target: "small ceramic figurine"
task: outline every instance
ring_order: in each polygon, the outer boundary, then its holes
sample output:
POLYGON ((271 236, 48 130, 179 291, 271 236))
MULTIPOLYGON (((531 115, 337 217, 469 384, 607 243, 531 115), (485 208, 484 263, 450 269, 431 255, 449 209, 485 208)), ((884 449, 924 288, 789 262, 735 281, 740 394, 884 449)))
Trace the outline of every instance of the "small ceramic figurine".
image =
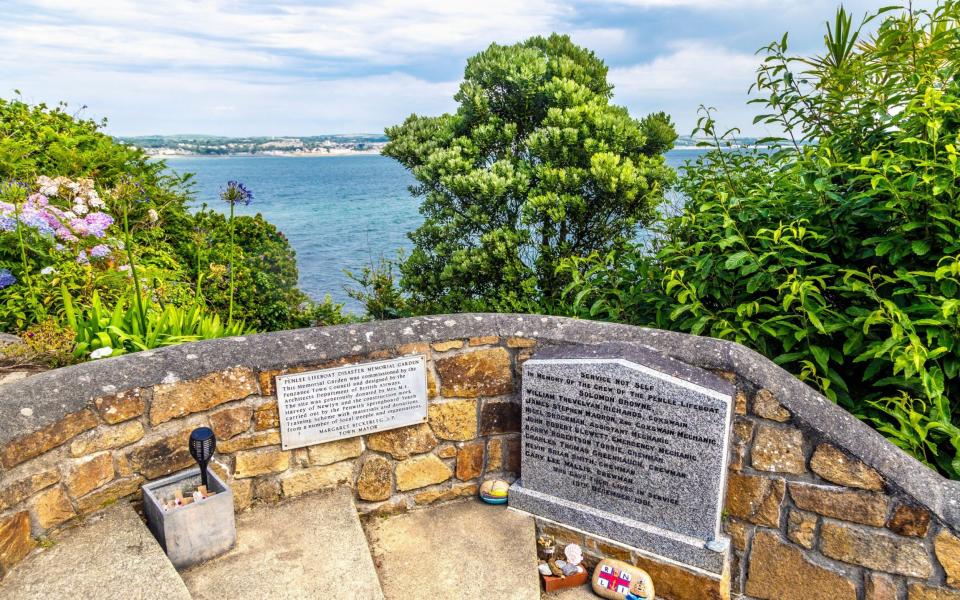
POLYGON ((481 499, 488 504, 503 504, 507 502, 508 497, 509 483, 503 480, 495 479, 485 481, 481 486, 479 494, 481 499))
POLYGON ((580 564, 582 562, 583 558, 582 550, 579 545, 571 543, 564 548, 564 552, 567 562, 575 566, 580 564))
POLYGON ((555 541, 554 537, 548 534, 541 534, 537 540, 537 544, 538 558, 543 561, 553 558, 555 551, 555 541))
POLYGON ((603 559, 595 568, 592 580, 592 589, 598 595, 609 600, 655 600, 655 595, 654 583, 648 573, 638 567, 613 559, 603 559))

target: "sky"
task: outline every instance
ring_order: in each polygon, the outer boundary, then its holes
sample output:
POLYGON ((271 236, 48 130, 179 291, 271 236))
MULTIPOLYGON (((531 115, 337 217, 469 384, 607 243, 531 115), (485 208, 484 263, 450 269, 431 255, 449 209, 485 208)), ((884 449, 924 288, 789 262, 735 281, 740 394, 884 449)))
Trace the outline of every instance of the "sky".
MULTIPOLYGON (((608 65, 616 103, 627 107, 636 118, 660 109, 672 115, 682 135, 692 131, 700 104, 716 107, 719 126, 741 128, 745 136, 771 133, 750 124, 754 110, 745 103, 759 58, 754 51, 790 31, 791 49, 807 55, 821 50, 825 23, 834 13, 838 0, 330 0, 0 0, 0 97, 11 98, 18 89, 27 103, 67 101, 70 111, 92 118, 108 117, 108 132, 115 135, 202 134, 235 136, 376 133, 414 113, 431 115, 455 110, 453 96, 462 77, 466 59, 492 43, 515 43, 533 35, 561 32, 596 52, 608 65)), ((847 0, 844 5, 857 16, 897 0, 847 0)))

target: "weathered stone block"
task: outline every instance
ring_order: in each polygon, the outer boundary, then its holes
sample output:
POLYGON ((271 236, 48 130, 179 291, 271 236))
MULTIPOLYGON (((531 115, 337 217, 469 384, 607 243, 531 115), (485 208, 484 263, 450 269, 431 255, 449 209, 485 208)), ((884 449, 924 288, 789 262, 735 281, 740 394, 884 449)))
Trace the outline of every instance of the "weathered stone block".
POLYGON ((511 393, 514 388, 509 354, 505 348, 492 348, 466 353, 451 357, 436 359, 436 366, 441 382, 441 395, 445 397, 475 398, 481 396, 497 396, 511 393))
POLYGON ((234 507, 236 512, 244 510, 250 506, 253 498, 253 479, 230 480, 229 485, 234 498, 234 507))
POLYGON ((70 454, 75 457, 100 452, 105 450, 123 447, 134 443, 143 438, 145 432, 142 424, 138 421, 133 421, 110 427, 105 427, 93 430, 79 436, 70 444, 70 454))
POLYGON ((141 388, 130 389, 117 394, 95 398, 94 403, 103 420, 109 424, 115 424, 135 418, 143 414, 146 406, 145 397, 149 392, 141 388))
POLYGON ((747 465, 747 455, 754 432, 755 427, 753 422, 747 419, 741 418, 737 418, 734 422, 732 430, 733 433, 731 447, 731 451, 732 457, 730 463, 730 468, 736 471, 740 471, 743 467, 747 465))
POLYGON ((21 560, 34 548, 35 542, 30 536, 30 524, 28 511, 21 511, 0 520, 0 567, 4 573, 21 560))
POLYGON ((0 486, 0 511, 4 511, 39 491, 56 483, 60 480, 60 472, 54 468, 44 468, 40 470, 19 474, 15 478, 11 477, 0 486))
POLYGON ((820 538, 820 550, 824 555, 841 561, 866 567, 874 570, 926 579, 932 575, 933 571, 924 544, 919 539, 896 536, 878 529, 867 529, 859 526, 830 522, 825 522, 821 527, 820 538))
POLYGON ((141 486, 144 480, 143 477, 134 476, 124 478, 115 480, 109 484, 77 500, 77 507, 81 513, 85 514, 97 511, 116 502, 119 499, 139 492, 141 486))
POLYGON ((275 477, 271 475, 253 479, 253 486, 252 490, 253 498, 259 501, 272 504, 280 501, 282 494, 280 481, 275 477))
MULTIPOLYGON (((649 559, 645 556, 634 554, 630 562, 646 571, 654 581, 657 598, 675 598, 687 600, 723 600, 727 594, 720 579, 709 577, 693 571, 674 565, 649 559)), ((608 545, 601 542, 604 547, 608 545)))
POLYGON ((767 425, 758 426, 752 451, 752 467, 761 471, 796 474, 801 474, 805 472, 805 465, 802 434, 798 429, 778 427, 767 425))
POLYGON ((898 592, 896 584, 891 576, 884 574, 873 572, 867 572, 864 577, 864 600, 898 600, 898 592))
POLYGON ((92 410, 85 409, 67 415, 60 420, 36 431, 7 442, 0 449, 0 460, 5 468, 11 468, 48 451, 66 442, 83 432, 93 428, 97 425, 97 420, 92 410))
POLYGON ((261 405, 256 408, 254 415, 254 431, 260 431, 271 429, 279 428, 279 411, 277 401, 273 400, 261 405))
POLYGON ((476 483, 469 483, 465 484, 456 484, 448 489, 430 490, 414 494, 414 502, 418 505, 426 505, 438 502, 451 500, 459 498, 475 496, 478 493, 479 487, 476 483))
POLYGON ((507 337, 507 346, 511 348, 533 348, 536 344, 536 340, 528 338, 518 337, 507 337))
POLYGON ((811 549, 814 545, 817 521, 817 516, 797 510, 791 510, 788 516, 787 531, 788 538, 795 543, 807 549, 811 549))
POLYGON ((46 530, 77 516, 65 492, 59 485, 48 489, 37 495, 31 502, 31 509, 36 523, 41 529, 46 530))
POLYGON ((447 341, 439 342, 435 342, 431 344, 432 349, 437 352, 445 352, 450 350, 462 348, 464 344, 462 340, 449 340, 447 341))
POLYGON ((368 448, 375 451, 388 453, 396 459, 401 460, 413 455, 428 452, 437 446, 438 442, 428 424, 424 423, 371 434, 366 436, 366 443, 368 448))
POLYGON ((948 586, 956 588, 960 588, 960 538, 953 534, 948 529, 943 529, 937 535, 935 539, 935 553, 946 574, 948 586))
POLYGON ((833 600, 857 600, 857 590, 855 584, 842 574, 821 566, 807 559, 802 551, 780 540, 774 532, 759 530, 755 533, 750 555, 746 585, 746 593, 752 597, 768 600, 809 600, 813 598, 829 598, 833 600))
POLYGON ((731 546, 739 552, 743 552, 746 550, 750 529, 749 525, 738 520, 730 519, 726 519, 723 523, 723 527, 731 542, 731 546))
POLYGON ((787 422, 791 417, 790 412, 780 404, 772 392, 766 389, 761 389, 755 395, 753 401, 753 413, 762 418, 779 422, 787 422))
POLYGON ((747 414, 747 397, 744 391, 738 389, 735 395, 734 400, 734 414, 743 416, 747 414))
POLYGON ((483 336, 473 337, 469 339, 469 346, 474 346, 491 345, 499 343, 499 337, 494 335, 489 336, 483 336))
POLYGON ((315 445, 307 448, 310 465, 317 466, 327 465, 353 458, 360 456, 364 449, 362 438, 358 436, 315 445))
POLYGON ((483 469, 483 463, 485 443, 481 440, 477 440, 463 445, 459 450, 456 463, 456 477, 464 481, 479 477, 483 469))
POLYGON ((917 583, 910 583, 908 587, 908 600, 960 600, 960 592, 931 587, 917 583))
POLYGON ((266 474, 283 472, 289 467, 291 455, 289 451, 274 449, 242 451, 237 452, 235 466, 235 479, 242 479, 266 474))
POLYGON ((789 488, 792 499, 799 508, 837 519, 879 527, 887 523, 888 501, 884 495, 871 492, 852 490, 840 487, 807 484, 791 482, 789 488))
POLYGON ((504 450, 503 469, 514 473, 519 474, 521 466, 521 441, 519 437, 512 437, 504 439, 504 450))
POLYGON ((864 489, 874 491, 882 491, 884 486, 882 478, 879 473, 862 462, 848 455, 831 444, 823 443, 817 447, 810 461, 811 470, 825 480, 844 486, 864 489))
POLYGON ((356 486, 358 495, 361 499, 369 501, 380 501, 388 499, 391 495, 393 476, 393 471, 390 461, 380 456, 372 456, 364 461, 357 479, 356 486))
POLYGON ((477 401, 470 399, 465 400, 455 400, 433 403, 428 407, 429 424, 435 435, 440 439, 461 441, 473 439, 477 436, 478 427, 477 410, 477 401))
POLYGON ((481 435, 485 436, 494 434, 519 432, 521 428, 521 408, 519 403, 510 401, 485 401, 481 410, 481 435))
POLYGON ((191 429, 187 428, 166 437, 150 440, 132 448, 126 455, 130 467, 134 472, 138 472, 148 479, 154 479, 167 475, 195 464, 189 452, 188 443, 191 429))
POLYGON ((453 473, 449 467, 433 454, 408 459, 396 464, 396 483, 398 491, 406 491, 444 482, 452 477, 453 473))
POLYGON ((767 478, 760 476, 730 473, 727 486, 726 509, 731 516, 756 524, 772 527, 779 527, 780 519, 780 509, 785 493, 785 484, 783 480, 767 478))
POLYGON ((236 367, 214 373, 192 380, 155 386, 150 409, 150 424, 155 425, 190 414, 203 411, 228 402, 245 398, 258 392, 257 380, 253 371, 244 367, 236 367))
POLYGON ((502 470, 503 466, 503 459, 504 441, 500 438, 492 438, 488 440, 487 455, 487 472, 493 472, 502 470))
POLYGON ((330 465, 289 471, 280 476, 280 481, 284 497, 289 498, 298 496, 309 492, 336 487, 340 485, 353 485, 353 462, 340 462, 330 465))
POLYGON ((927 534, 931 521, 931 513, 922 507, 902 502, 897 504, 887 523, 887 528, 896 533, 904 536, 923 537, 927 534))
POLYGON ((67 489, 74 498, 78 498, 114 479, 114 469, 112 457, 110 453, 105 452, 82 460, 73 464, 70 468, 65 480, 67 489))
POLYGON ((441 458, 452 458, 456 457, 457 453, 457 448, 452 444, 443 444, 437 448, 436 454, 441 458))
POLYGON ((247 406, 239 406, 222 410, 210 415, 210 425, 219 441, 228 439, 246 431, 250 426, 253 409, 247 406))
POLYGON ((218 442, 217 451, 221 453, 227 454, 239 451, 269 446, 280 445, 281 441, 280 431, 275 430, 270 431, 262 431, 247 435, 235 437, 231 439, 218 442))

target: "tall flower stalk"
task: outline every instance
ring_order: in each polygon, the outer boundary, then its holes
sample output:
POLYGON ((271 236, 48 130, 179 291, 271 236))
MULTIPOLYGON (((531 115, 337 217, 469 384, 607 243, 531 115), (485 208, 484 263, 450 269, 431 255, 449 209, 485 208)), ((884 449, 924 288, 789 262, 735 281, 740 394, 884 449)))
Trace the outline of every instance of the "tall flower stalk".
POLYGON ((21 204, 27 193, 26 187, 16 181, 5 185, 3 191, 5 196, 11 196, 11 204, 13 205, 16 234, 18 239, 22 268, 21 275, 25 283, 38 320, 43 320, 46 314, 45 309, 38 299, 34 288, 29 266, 26 243, 24 239, 24 225, 21 218, 21 204))
POLYGON ((123 181, 118 188, 116 196, 122 212, 123 245, 127 258, 134 287, 134 299, 137 311, 137 316, 141 330, 141 334, 147 334, 147 322, 146 309, 136 263, 134 259, 132 239, 130 230, 129 217, 131 199, 135 196, 142 196, 143 192, 139 185, 131 181, 123 181))
POLYGON ((234 275, 235 243, 235 230, 234 225, 235 207, 238 202, 248 206, 253 199, 253 193, 239 181, 232 180, 227 183, 226 187, 220 194, 222 200, 228 203, 230 207, 228 226, 230 239, 229 248, 229 296, 228 323, 232 323, 233 319, 234 294, 235 290, 234 275))

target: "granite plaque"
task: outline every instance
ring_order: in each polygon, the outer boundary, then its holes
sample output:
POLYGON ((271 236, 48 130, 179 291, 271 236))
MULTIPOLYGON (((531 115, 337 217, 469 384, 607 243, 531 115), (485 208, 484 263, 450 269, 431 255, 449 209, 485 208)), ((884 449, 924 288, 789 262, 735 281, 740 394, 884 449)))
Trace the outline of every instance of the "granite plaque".
POLYGON ((426 361, 423 355, 415 355, 394 359, 278 376, 276 382, 279 411, 282 449, 291 449, 425 422, 427 413, 426 361))
POLYGON ((522 394, 523 412, 521 481, 511 488, 510 506, 713 573, 722 570, 724 543, 719 534, 732 412, 733 388, 727 381, 643 347, 630 344, 604 344, 595 346, 549 349, 537 353, 524 364, 522 394))

